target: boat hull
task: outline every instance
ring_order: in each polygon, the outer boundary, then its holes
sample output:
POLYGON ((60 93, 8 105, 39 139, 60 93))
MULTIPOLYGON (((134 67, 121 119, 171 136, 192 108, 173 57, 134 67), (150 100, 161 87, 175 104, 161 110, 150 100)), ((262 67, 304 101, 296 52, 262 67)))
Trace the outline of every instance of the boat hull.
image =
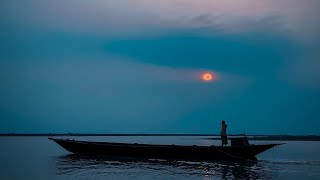
POLYGON ((159 159, 186 160, 224 160, 229 159, 240 160, 249 159, 256 160, 256 155, 269 149, 280 144, 253 145, 245 146, 228 146, 224 147, 216 146, 191 146, 169 145, 161 145, 139 144, 118 143, 96 142, 80 141, 60 139, 48 138, 54 141, 68 151, 76 154, 97 155, 104 155, 118 157, 131 157, 136 158, 159 159))

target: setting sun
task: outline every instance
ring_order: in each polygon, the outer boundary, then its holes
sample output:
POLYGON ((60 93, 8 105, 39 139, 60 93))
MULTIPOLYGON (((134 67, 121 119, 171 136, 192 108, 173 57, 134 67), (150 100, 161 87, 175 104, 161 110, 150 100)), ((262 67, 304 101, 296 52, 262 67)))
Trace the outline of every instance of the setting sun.
POLYGON ((214 80, 214 76, 213 73, 205 72, 207 73, 203 73, 202 76, 202 80, 208 82, 209 81, 213 81, 214 80))

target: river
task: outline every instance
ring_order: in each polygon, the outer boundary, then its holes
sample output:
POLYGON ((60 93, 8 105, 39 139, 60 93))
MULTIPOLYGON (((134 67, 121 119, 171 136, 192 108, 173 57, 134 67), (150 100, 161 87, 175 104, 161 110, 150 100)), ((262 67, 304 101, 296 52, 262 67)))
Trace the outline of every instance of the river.
MULTIPOLYGON (((203 162, 194 162, 184 161, 170 162, 163 160, 152 159, 148 161, 144 161, 103 158, 95 158, 83 156, 73 155, 45 137, 0 137, 0 180, 27 179, 112 179, 116 180, 125 179, 150 179, 154 180, 161 179, 265 179, 320 179, 320 142, 310 141, 278 141, 275 143, 286 143, 286 144, 276 147, 257 156, 258 162, 246 161, 225 161, 203 162)), ((219 145, 221 142, 206 139, 206 137, 190 136, 119 136, 115 137, 111 136, 87 137, 82 136, 80 137, 70 137, 79 140, 119 142, 161 144, 196 145, 219 145)), ((251 141, 252 144, 261 144, 274 143, 274 141, 251 141)))

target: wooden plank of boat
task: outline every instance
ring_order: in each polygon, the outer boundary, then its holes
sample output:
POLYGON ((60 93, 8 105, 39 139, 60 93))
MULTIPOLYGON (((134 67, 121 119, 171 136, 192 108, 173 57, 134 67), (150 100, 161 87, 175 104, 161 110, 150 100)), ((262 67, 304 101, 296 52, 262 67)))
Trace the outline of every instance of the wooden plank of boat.
POLYGON ((61 146, 68 151, 76 154, 97 155, 105 155, 119 157, 149 158, 163 159, 182 160, 222 160, 229 159, 240 160, 249 159, 256 160, 256 155, 265 151, 273 147, 281 144, 250 145, 242 146, 199 146, 163 145, 140 144, 134 143, 135 144, 125 143, 95 142, 81 141, 65 139, 47 138, 52 140, 61 146))

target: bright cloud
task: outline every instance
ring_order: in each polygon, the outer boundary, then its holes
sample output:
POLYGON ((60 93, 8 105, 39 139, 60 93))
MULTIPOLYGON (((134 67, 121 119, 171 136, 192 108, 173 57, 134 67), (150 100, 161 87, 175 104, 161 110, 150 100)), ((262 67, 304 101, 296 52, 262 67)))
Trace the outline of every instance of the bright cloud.
POLYGON ((213 30, 217 30, 224 33, 234 33, 257 29, 270 31, 270 29, 284 31, 300 39, 310 39, 318 35, 320 25, 317 10, 319 6, 319 2, 315 0, 299 1, 301 0, 287 0, 283 1, 269 0, 244 0, 236 1, 228 0, 224 1, 216 0, 203 0, 199 1, 187 0, 177 0, 151 1, 147 0, 129 1, 119 1, 109 0, 105 1, 95 0, 78 0, 60 1, 32 0, 21 2, 10 1, 2 2, 2 9, 10 9, 10 11, 5 11, 5 19, 12 22, 35 26, 39 28, 44 28, 75 32, 94 34, 98 33, 103 34, 116 34, 139 33, 149 30, 163 32, 184 28, 205 28, 213 30))

